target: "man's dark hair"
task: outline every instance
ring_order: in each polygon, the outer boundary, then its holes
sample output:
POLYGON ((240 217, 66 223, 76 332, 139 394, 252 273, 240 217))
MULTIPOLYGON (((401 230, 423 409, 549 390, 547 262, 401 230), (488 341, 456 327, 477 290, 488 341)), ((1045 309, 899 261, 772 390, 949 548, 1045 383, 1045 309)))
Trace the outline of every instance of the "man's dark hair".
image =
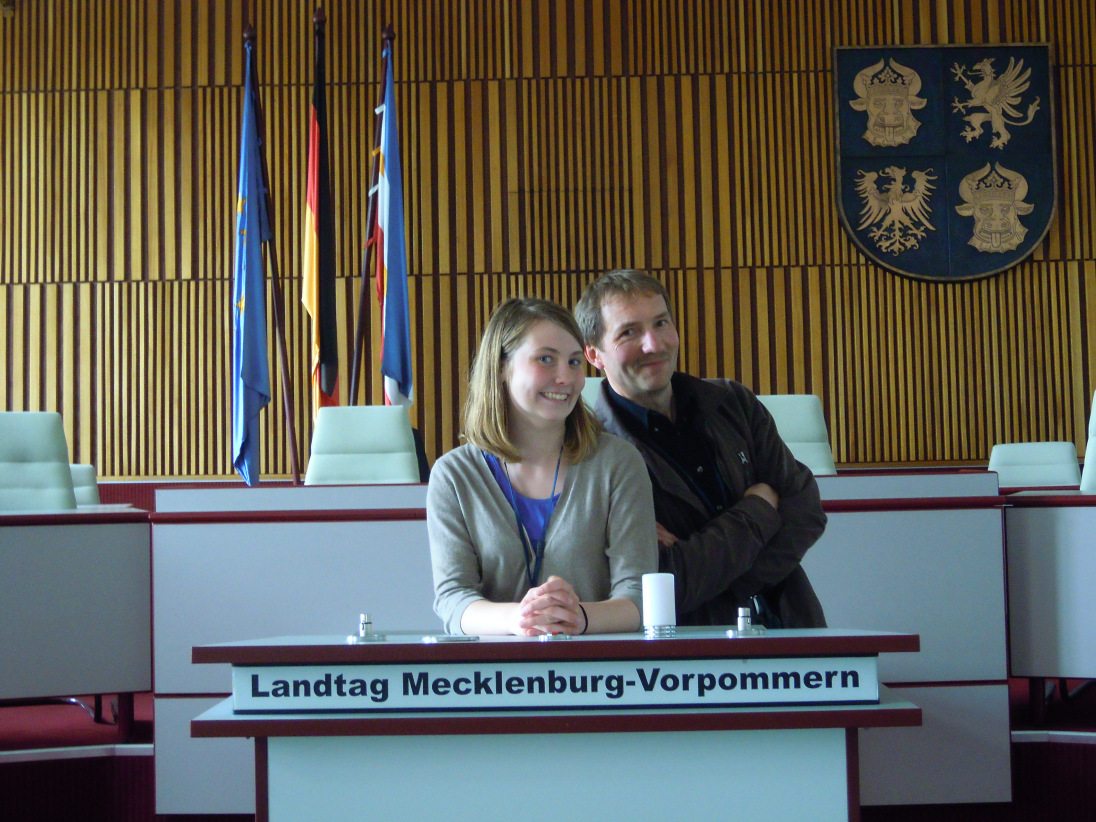
POLYGON ((668 291, 659 280, 645 272, 633 269, 618 269, 603 274, 587 286, 575 307, 574 314, 583 335, 583 344, 598 346, 605 331, 602 313, 602 307, 606 300, 618 295, 658 295, 664 298, 668 312, 673 313, 668 291))

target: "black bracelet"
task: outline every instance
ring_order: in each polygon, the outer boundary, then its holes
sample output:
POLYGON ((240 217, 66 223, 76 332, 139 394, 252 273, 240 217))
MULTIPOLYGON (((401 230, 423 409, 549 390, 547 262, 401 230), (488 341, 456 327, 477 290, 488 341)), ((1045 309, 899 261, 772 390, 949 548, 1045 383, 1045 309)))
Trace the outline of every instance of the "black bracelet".
POLYGON ((583 614, 585 623, 583 629, 579 634, 586 634, 589 627, 589 620, 588 615, 583 605, 579 602, 579 607, 583 614))

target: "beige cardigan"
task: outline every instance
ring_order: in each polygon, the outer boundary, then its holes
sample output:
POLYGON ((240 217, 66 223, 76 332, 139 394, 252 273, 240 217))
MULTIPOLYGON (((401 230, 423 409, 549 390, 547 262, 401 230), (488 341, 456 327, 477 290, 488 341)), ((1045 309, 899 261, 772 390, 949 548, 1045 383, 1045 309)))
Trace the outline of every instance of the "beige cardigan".
MULTIPOLYGON (((657 543, 651 485, 643 459, 633 446, 610 434, 601 434, 597 453, 585 462, 569 466, 560 499, 548 525, 540 583, 553 574, 569 581, 582 602, 595 602, 617 597, 631 599, 641 611, 641 575, 657 570, 657 543)), ((466 444, 444 455, 432 469, 427 496, 427 518, 435 591, 434 608, 449 633, 461 633, 460 624, 464 610, 472 601, 519 602, 528 589, 526 566, 514 511, 478 449, 466 444)))

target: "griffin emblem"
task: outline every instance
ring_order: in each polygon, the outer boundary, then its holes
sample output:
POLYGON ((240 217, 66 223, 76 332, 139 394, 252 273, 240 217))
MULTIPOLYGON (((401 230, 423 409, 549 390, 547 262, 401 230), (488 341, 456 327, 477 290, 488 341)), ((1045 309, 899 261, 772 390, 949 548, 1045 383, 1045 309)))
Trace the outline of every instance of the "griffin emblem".
POLYGON ((957 81, 962 82, 970 95, 970 99, 964 102, 954 99, 952 105, 953 112, 965 113, 972 108, 983 108, 962 118, 969 124, 961 133, 968 143, 982 135, 985 122, 989 121, 994 135, 989 147, 1001 149, 1009 142, 1011 135, 1007 126, 1024 126, 1031 122, 1039 108, 1040 98, 1036 98, 1028 107, 1026 119, 1008 119, 1005 115, 1017 118, 1022 116, 1016 106, 1020 105, 1022 95, 1029 87, 1030 68, 1025 70, 1022 58, 1018 63, 1010 56, 1008 67, 1002 76, 996 77, 992 66, 993 58, 987 58, 974 65, 968 77, 967 67, 953 64, 952 71, 957 81))
POLYGON ((889 166, 879 173, 858 171, 856 189, 863 203, 858 232, 872 225, 868 235, 882 252, 896 255, 919 246, 919 241, 926 236, 925 229, 936 231, 929 219, 932 210, 928 204, 929 196, 935 187, 930 183, 938 178, 931 175, 932 168, 925 171, 915 170, 911 175, 914 181, 912 189, 904 183, 907 169, 889 166), (880 175, 891 180, 881 189, 875 184, 880 175))

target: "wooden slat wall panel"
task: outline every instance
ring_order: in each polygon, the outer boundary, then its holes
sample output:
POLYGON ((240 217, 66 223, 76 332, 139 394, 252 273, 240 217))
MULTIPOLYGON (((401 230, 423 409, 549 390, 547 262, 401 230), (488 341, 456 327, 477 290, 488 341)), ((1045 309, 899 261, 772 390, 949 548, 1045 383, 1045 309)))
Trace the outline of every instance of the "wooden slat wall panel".
MULTIPOLYGON (((827 4, 795 0, 374 0, 329 0, 327 14, 328 101, 336 210, 340 381, 346 396, 358 299, 382 24, 395 26, 417 402, 411 412, 433 458, 455 445, 470 360, 491 307, 513 294, 541 294, 572 305, 593 275, 618 265, 647 268, 663 279, 673 295, 682 337, 682 366, 696 374, 736 376, 759 392, 814 392, 824 401, 838 463, 982 462, 998 440, 1070 439, 1083 449, 1096 369, 1096 158, 1096 10, 1088 0, 857 0, 827 4), (938 286, 896 277, 867 263, 840 229, 835 205, 831 52, 835 45, 966 43, 1048 41, 1054 49, 1060 190, 1056 221, 1032 259, 1004 275, 973 283, 938 286)), ((295 424, 302 460, 309 440, 308 320, 300 305, 299 256, 313 41, 311 0, 156 0, 134 4, 19 0, 17 15, 0 21, 0 340, 0 408, 61 410, 75 460, 96 463, 104 477, 229 475, 228 307, 245 15, 257 29, 278 262, 283 276, 295 424)), ((282 475, 290 468, 274 337, 269 340, 275 399, 264 417, 262 471, 282 475)), ((369 296, 370 357, 358 400, 380 402, 378 309, 369 296)))

